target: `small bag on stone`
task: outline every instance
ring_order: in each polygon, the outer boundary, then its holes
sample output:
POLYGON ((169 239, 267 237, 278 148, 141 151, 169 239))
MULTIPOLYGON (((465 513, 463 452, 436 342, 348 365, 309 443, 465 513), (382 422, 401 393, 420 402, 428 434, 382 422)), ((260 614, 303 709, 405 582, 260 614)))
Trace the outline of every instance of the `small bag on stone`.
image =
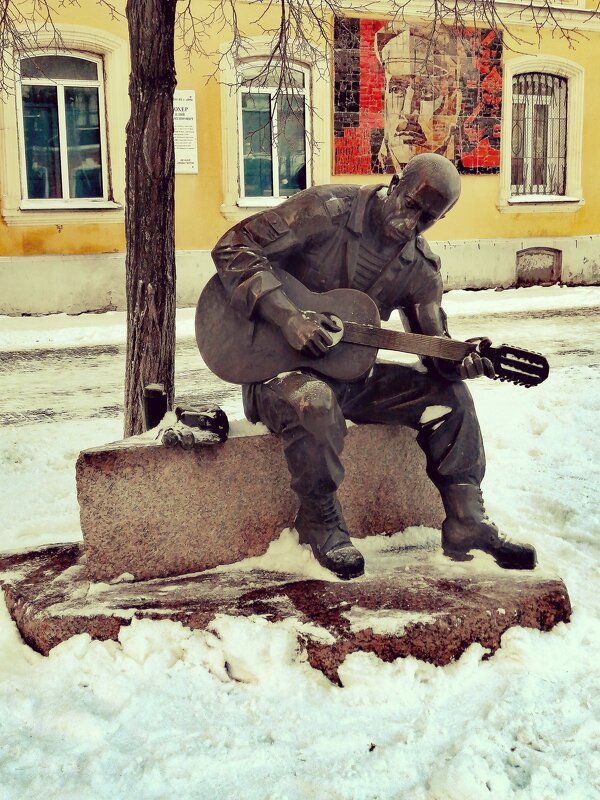
POLYGON ((206 405, 201 405, 191 409, 178 407, 175 410, 178 421, 184 425, 189 427, 212 432, 218 435, 222 443, 227 439, 229 430, 229 422, 225 413, 218 405, 206 405))

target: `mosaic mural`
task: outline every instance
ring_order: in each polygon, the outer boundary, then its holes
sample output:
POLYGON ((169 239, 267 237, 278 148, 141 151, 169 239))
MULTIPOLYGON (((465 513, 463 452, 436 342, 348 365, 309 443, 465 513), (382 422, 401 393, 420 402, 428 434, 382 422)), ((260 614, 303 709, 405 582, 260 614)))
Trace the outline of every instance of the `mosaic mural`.
POLYGON ((500 163, 500 127, 502 84, 502 33, 490 30, 443 31, 433 45, 427 38, 427 28, 367 19, 338 18, 335 25, 334 44, 334 112, 335 174, 352 174, 391 173, 402 167, 414 155, 425 152, 437 152, 453 160, 462 173, 497 173, 500 163))

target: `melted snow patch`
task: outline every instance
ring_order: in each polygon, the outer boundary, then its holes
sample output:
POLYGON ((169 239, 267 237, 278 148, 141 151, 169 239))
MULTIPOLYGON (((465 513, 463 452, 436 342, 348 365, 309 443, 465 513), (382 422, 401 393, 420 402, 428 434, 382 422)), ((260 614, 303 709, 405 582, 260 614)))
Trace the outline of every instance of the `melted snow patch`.
POLYGON ((422 414, 418 424, 424 425, 437 420, 442 420, 442 418, 451 413, 451 407, 440 405, 434 405, 426 408, 422 414))
POLYGON ((270 431, 263 423, 253 423, 243 418, 230 418, 229 421, 230 425, 228 438, 237 438, 249 436, 269 435, 270 431))
POLYGON ((436 621, 439 614, 399 610, 391 610, 383 609, 373 610, 357 606, 353 606, 348 612, 344 612, 343 616, 350 622, 352 632, 357 633, 371 628, 375 634, 386 635, 403 635, 408 627, 417 624, 430 624, 436 621))
POLYGON ((313 555, 309 546, 299 545, 298 540, 298 535, 295 529, 284 528, 278 539, 271 542, 265 554, 261 556, 247 558, 234 564, 216 567, 212 572, 250 571, 255 569, 295 574, 304 578, 336 582, 340 580, 332 573, 320 565, 313 555))

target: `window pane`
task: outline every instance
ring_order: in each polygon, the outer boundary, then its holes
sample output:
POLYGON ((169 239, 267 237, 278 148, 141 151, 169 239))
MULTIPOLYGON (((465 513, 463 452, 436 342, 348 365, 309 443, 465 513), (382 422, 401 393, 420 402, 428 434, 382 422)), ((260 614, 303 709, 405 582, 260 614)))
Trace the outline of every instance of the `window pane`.
POLYGON ((35 56, 21 59, 21 77, 25 79, 29 78, 42 79, 63 79, 98 80, 98 75, 97 63, 79 58, 68 56, 35 56))
POLYGON ((273 196, 272 162, 271 139, 270 96, 266 94, 252 94, 242 94, 242 126, 245 196, 250 197, 273 196))
POLYGON ((300 97, 278 97, 278 129, 279 183, 281 196, 289 196, 302 189, 306 189, 306 157, 305 114, 304 98, 300 97))
POLYGON ((532 152, 532 164, 533 186, 543 186, 546 182, 546 163, 548 151, 548 104, 543 105, 534 104, 533 111, 533 129, 532 152))
POLYGON ((98 90, 94 88, 83 88, 65 87, 65 104, 70 196, 80 198, 103 197, 101 160, 100 127, 98 90))
MULTIPOLYGON (((254 87, 264 87, 269 86, 275 88, 279 87, 282 80, 282 71, 280 66, 256 63, 243 66, 243 85, 254 87)), ((283 88, 293 87, 301 89, 304 88, 305 82, 304 74, 301 70, 295 69, 287 69, 286 82, 283 88)))
POLYGON ((58 125, 57 96, 57 87, 33 86, 24 86, 22 90, 27 181, 29 199, 52 198, 62 198, 62 186, 60 168, 60 149, 58 125))
POLYGON ((512 125, 512 138, 511 185, 521 185, 524 181, 524 163, 525 141, 525 104, 521 102, 513 102, 512 125))
POLYGON ((566 190, 567 168, 567 138, 568 122, 567 118, 568 100, 568 79, 552 76, 552 88, 549 125, 549 149, 547 178, 551 193, 558 194, 565 194, 566 190))

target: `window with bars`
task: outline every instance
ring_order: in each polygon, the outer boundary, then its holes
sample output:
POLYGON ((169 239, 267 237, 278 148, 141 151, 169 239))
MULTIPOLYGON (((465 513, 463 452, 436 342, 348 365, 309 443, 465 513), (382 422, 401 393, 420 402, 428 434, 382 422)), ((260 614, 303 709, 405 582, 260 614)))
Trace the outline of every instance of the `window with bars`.
POLYGON ((101 59, 90 56, 66 54, 62 55, 31 55, 20 60, 21 98, 21 147, 25 169, 23 179, 23 199, 54 205, 58 203, 80 206, 91 201, 106 200, 108 196, 105 117, 101 59))
POLYGON ((306 187, 308 140, 306 98, 308 77, 303 69, 294 69, 287 77, 288 86, 282 86, 281 70, 276 66, 266 66, 265 62, 254 62, 243 66, 239 108, 240 160, 240 194, 242 198, 285 198, 306 187))
POLYGON ((566 194, 567 172, 567 118, 568 78, 543 72, 526 72, 513 76, 512 88, 511 187, 511 196, 561 196, 566 194))

